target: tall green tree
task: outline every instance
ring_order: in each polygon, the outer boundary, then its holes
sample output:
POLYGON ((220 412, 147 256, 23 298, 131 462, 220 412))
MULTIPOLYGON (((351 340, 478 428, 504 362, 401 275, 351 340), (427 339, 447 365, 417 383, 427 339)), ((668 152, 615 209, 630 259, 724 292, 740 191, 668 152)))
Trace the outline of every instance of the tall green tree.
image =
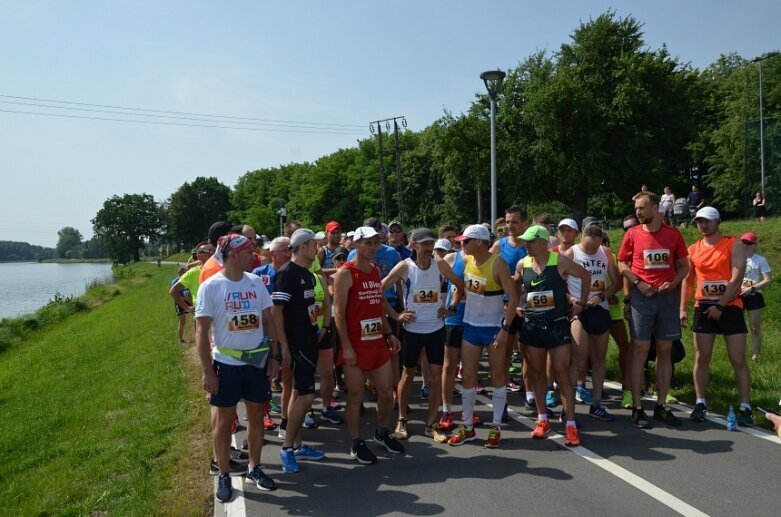
POLYGON ((116 195, 105 201, 103 206, 92 220, 94 233, 104 244, 114 262, 121 263, 141 260, 139 251, 143 246, 145 240, 154 237, 160 229, 159 207, 151 194, 126 194, 120 197, 116 195))
POLYGON ((214 177, 197 177, 192 183, 186 182, 175 192, 171 195, 167 202, 166 219, 168 231, 176 242, 183 244, 185 248, 190 248, 206 238, 210 225, 216 221, 225 220, 232 207, 230 198, 231 194, 230 188, 220 182, 214 177))
MULTIPOLYGON (((61 229, 57 232, 58 236, 58 241, 56 248, 58 257, 63 258, 70 257, 69 253, 81 247, 83 242, 83 236, 78 230, 72 227, 66 226, 61 229)), ((72 257, 76 259, 81 257, 72 257)))

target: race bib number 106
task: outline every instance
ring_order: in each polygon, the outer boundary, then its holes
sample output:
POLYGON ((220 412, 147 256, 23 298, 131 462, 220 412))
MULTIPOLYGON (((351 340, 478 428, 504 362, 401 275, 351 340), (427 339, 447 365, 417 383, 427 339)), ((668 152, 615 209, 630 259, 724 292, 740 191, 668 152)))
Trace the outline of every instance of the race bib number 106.
POLYGON ((643 252, 644 258, 644 265, 645 269, 670 269, 670 249, 648 249, 643 252))

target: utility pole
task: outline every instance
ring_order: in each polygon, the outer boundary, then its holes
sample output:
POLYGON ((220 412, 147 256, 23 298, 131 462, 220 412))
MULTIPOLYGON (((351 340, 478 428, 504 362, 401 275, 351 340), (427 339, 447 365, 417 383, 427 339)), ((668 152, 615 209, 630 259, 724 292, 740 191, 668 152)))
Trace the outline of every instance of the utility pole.
POLYGON ((384 162, 384 153, 382 127, 381 125, 384 121, 386 131, 390 133, 390 121, 394 122, 395 152, 397 179, 397 197, 399 204, 399 220, 404 224, 403 212, 401 168, 400 160, 399 137, 397 119, 401 119, 402 126, 406 128, 406 119, 402 116, 375 121, 370 123, 370 131, 373 135, 375 131, 375 123, 378 137, 379 171, 380 179, 380 192, 382 212, 382 221, 388 222, 384 162))

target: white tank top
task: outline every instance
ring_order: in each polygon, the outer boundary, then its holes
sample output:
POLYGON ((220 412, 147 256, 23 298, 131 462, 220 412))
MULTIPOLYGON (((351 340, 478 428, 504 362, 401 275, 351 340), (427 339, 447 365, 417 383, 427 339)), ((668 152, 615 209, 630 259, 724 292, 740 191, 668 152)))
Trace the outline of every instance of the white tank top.
POLYGON ((409 331, 420 334, 432 333, 444 327, 444 321, 438 317, 438 309, 443 306, 444 298, 440 292, 440 272, 437 262, 432 259, 429 267, 425 270, 420 269, 411 258, 407 258, 409 287, 407 291, 405 307, 416 312, 416 321, 404 324, 404 328, 409 331))
MULTIPOLYGON (((607 279, 608 263, 611 259, 600 245, 595 254, 586 254, 578 244, 572 248, 574 262, 584 267, 589 273, 591 277, 590 292, 590 296, 605 292, 607 279)), ((567 284, 570 295, 579 299, 581 296, 581 280, 573 275, 569 275, 567 279, 567 284)), ((608 301, 604 300, 597 305, 609 311, 609 306, 608 301)))

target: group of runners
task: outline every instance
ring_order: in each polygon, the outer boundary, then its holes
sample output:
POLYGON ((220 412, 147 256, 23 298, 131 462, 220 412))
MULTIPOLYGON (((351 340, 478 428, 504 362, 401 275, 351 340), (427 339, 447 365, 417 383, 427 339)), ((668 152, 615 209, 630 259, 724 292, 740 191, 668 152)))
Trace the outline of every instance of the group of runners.
POLYGON ((404 454, 403 443, 414 432, 406 421, 413 380, 421 367, 428 407, 422 434, 455 447, 478 438, 474 428, 483 422, 473 411, 480 386, 477 367, 486 356, 490 372, 492 417, 483 445, 500 448, 502 425, 508 421, 507 392, 521 387, 507 373, 516 347, 523 356, 522 372, 526 414, 537 418, 531 437, 539 440, 551 434, 552 409, 560 404, 566 445, 577 446, 581 440, 575 413, 576 401, 589 405, 588 416, 608 422, 616 419, 602 403, 608 338, 612 335, 617 343, 624 390, 621 406, 631 410, 631 424, 642 429, 651 425, 642 405, 643 379, 650 347, 656 347, 656 398, 652 418, 674 427, 682 424, 668 404, 672 370, 671 349, 687 319, 690 300, 694 298, 695 387, 697 398, 691 421, 705 420, 709 367, 716 335, 723 334, 740 396, 739 425, 753 426, 743 309, 749 311, 756 360, 761 348, 761 289, 770 283, 770 266, 756 252, 757 236, 748 232, 739 239, 721 234, 719 213, 714 207, 701 207, 693 217, 702 238, 687 248, 680 231, 664 223, 658 195, 644 190, 634 197, 635 213, 623 219, 625 234, 617 254, 612 253, 606 233, 596 218, 561 220, 553 230, 548 213, 535 214, 530 219, 522 205, 510 206, 497 224, 497 237, 483 224, 411 230, 405 246, 403 225, 396 220, 385 226, 374 217, 346 235, 338 222, 331 220, 320 234, 290 223, 284 236, 267 243, 263 257, 256 253, 257 239, 253 228, 216 223, 196 251, 199 260, 172 285, 170 293, 183 313, 195 312, 196 346, 203 369, 203 384, 212 406, 212 433, 218 484, 216 495, 221 502, 232 498, 230 434, 237 424, 236 405, 242 399, 247 409, 247 481, 266 491, 276 486, 259 465, 273 377, 282 379, 280 460, 284 473, 299 472, 299 460, 322 460, 324 452, 302 443, 302 427, 310 427, 318 374, 323 401, 321 417, 337 424, 342 422, 332 398, 335 385, 348 393, 343 417, 351 440, 350 455, 362 464, 377 463, 377 457, 360 433, 366 382, 376 395, 377 423, 372 440, 391 454, 404 454), (461 419, 454 418, 454 387, 457 374, 461 379, 461 419), (619 306, 618 291, 624 291, 624 311, 619 306), (591 391, 586 388, 586 374, 591 369, 591 391), (394 403, 399 411, 394 426, 394 403))

